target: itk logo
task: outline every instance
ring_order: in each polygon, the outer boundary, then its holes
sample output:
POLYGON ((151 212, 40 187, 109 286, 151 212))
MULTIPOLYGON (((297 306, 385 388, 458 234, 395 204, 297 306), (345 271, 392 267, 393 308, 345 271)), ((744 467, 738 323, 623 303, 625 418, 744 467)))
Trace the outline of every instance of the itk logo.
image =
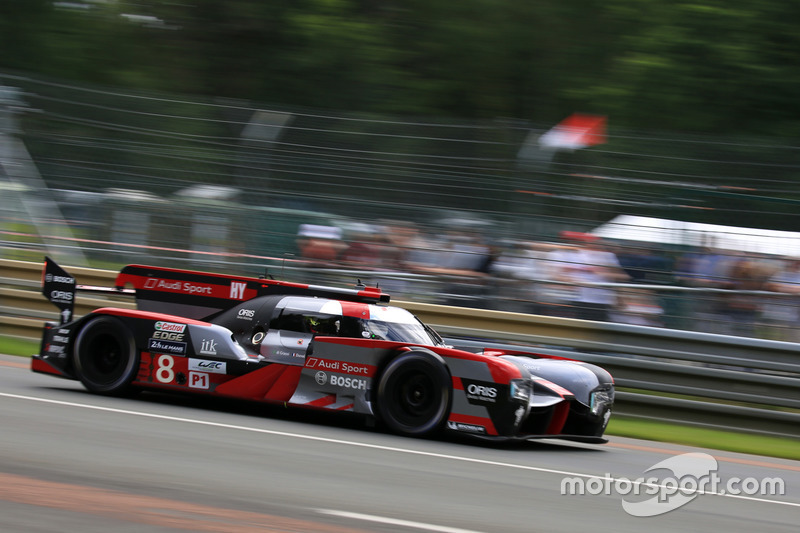
POLYGON ((684 506, 703 494, 723 495, 772 496, 785 494, 785 481, 780 478, 767 478, 761 479, 732 477, 724 481, 718 474, 718 461, 712 456, 705 453, 687 453, 665 459, 645 470, 648 477, 643 476, 636 479, 617 477, 607 474, 603 477, 583 476, 564 478, 561 482, 561 495, 606 495, 619 494, 622 498, 622 507, 625 512, 635 517, 651 517, 661 515, 684 506))
POLYGON ((217 350, 217 341, 214 339, 203 339, 201 343, 201 348, 199 353, 209 355, 216 355, 217 353, 216 348, 217 350))

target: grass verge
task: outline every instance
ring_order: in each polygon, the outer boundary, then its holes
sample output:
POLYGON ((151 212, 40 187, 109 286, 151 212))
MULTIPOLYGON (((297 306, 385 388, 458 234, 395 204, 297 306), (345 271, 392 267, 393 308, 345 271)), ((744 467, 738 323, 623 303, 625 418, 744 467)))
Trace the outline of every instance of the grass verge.
POLYGON ((769 436, 758 435, 681 425, 647 420, 629 419, 622 417, 612 417, 607 430, 607 435, 613 435, 653 441, 664 442, 749 454, 800 460, 800 447, 795 439, 769 436))
POLYGON ((0 336, 0 353, 9 355, 28 356, 38 353, 39 349, 39 342, 30 340, 15 338, 17 337, 0 336))

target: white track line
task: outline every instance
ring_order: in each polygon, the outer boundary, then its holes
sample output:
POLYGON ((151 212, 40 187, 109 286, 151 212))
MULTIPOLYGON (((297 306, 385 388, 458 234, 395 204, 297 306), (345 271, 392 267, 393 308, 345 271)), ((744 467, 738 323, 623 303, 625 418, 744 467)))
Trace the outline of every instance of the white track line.
MULTIPOLYGON (((412 455, 431 457, 455 461, 529 471, 590 479, 602 479, 614 482, 617 478, 604 476, 510 463, 416 450, 315 436, 244 426, 229 424, 136 411, 113 408, 0 392, 0 397, 4 397, 107 412, 214 427, 300 439, 394 452, 412 455)), ((770 499, 755 496, 731 494, 720 492, 698 490, 681 490, 685 494, 701 494, 787 506, 800 508, 800 503, 770 499)), ((651 483, 641 483, 641 485, 652 488, 671 489, 672 487, 651 483)))

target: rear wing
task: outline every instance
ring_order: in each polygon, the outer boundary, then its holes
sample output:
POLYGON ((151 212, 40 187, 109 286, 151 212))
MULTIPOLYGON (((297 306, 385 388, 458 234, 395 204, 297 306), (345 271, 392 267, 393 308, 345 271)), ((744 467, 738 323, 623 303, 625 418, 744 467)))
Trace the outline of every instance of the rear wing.
POLYGON ((70 320, 73 314, 75 290, 135 295, 138 310, 171 314, 200 320, 256 297, 266 295, 302 295, 368 303, 388 303, 391 297, 376 287, 358 286, 354 289, 309 285, 262 278, 253 278, 141 265, 129 265, 122 268, 115 281, 115 288, 94 287, 76 284, 75 279, 53 261, 46 256, 43 277, 43 294, 62 311, 62 324, 70 320))
POLYGON ((60 309, 60 319, 62 325, 71 320, 74 312, 75 296, 77 288, 76 279, 64 270, 51 259, 45 256, 45 262, 42 274, 42 294, 52 303, 60 309))
POLYGON ((75 277, 70 274, 49 257, 46 256, 42 273, 42 294, 52 303, 60 309, 60 320, 62 325, 73 319, 76 291, 135 295, 135 291, 130 289, 118 289, 78 284, 75 277))

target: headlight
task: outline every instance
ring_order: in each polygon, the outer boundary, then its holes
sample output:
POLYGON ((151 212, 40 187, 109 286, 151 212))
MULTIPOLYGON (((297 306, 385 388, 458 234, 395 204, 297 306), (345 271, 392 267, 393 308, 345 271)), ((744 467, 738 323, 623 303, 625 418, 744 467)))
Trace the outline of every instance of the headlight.
POLYGON ((511 399, 524 402, 528 402, 532 393, 531 381, 527 379, 511 379, 510 384, 509 391, 511 399))
POLYGON ((614 399, 614 390, 613 387, 610 388, 594 390, 591 394, 590 408, 593 415, 597 415, 603 411, 605 407, 613 405, 614 399))

